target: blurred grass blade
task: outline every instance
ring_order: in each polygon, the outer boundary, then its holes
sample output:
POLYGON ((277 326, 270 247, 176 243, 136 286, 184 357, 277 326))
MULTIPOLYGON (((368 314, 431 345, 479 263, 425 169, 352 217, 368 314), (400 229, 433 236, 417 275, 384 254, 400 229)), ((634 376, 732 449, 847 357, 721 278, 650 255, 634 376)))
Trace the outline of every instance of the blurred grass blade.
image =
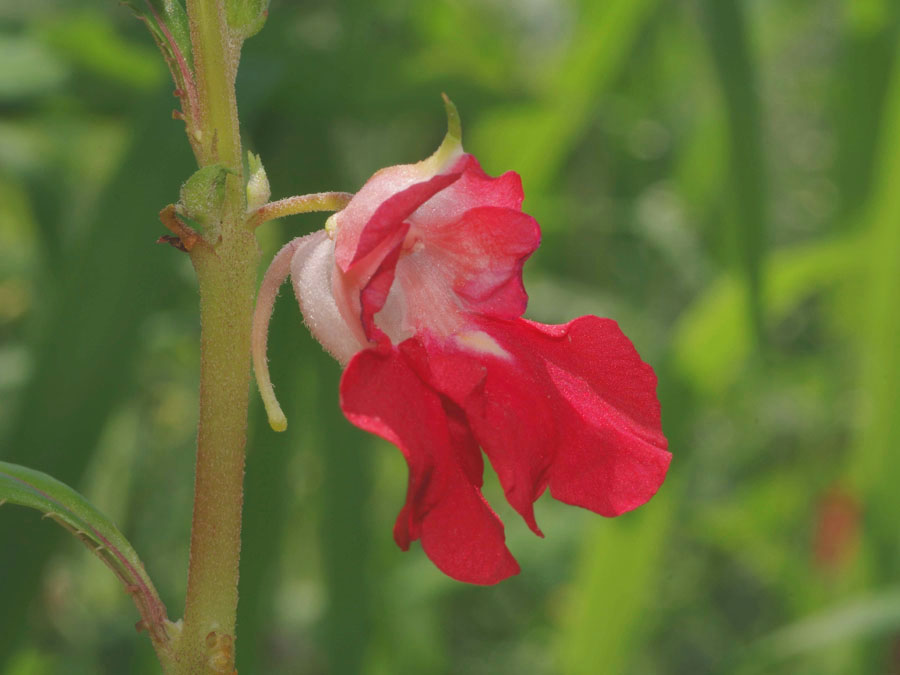
POLYGON ((703 7, 708 26, 707 33, 726 108, 731 151, 730 168, 734 200, 730 215, 733 222, 732 245, 735 259, 744 278, 749 325, 760 348, 764 341, 764 312, 762 292, 762 264, 765 251, 767 217, 764 160, 762 149, 761 115, 756 73, 748 42, 747 32, 741 3, 737 0, 705 0, 703 7))
POLYGON ((882 127, 882 117, 885 113, 885 98, 889 89, 891 73, 898 35, 897 8, 888 0, 846 0, 842 3, 846 21, 839 49, 850 58, 839 59, 834 80, 840 84, 834 97, 836 139, 834 169, 841 197, 838 226, 844 228, 858 224, 858 211, 868 203, 874 185, 873 180, 879 149, 879 134, 874 132, 882 127))
POLYGON ((846 0, 844 10, 847 15, 848 23, 855 32, 873 33, 882 29, 889 21, 891 10, 889 6, 890 0, 846 0))
POLYGON ((319 447, 322 453, 323 477, 320 531, 324 578, 328 596, 327 609, 323 618, 324 648, 329 664, 329 672, 346 675, 364 672, 365 659, 373 631, 372 571, 370 502, 373 482, 373 438, 351 426, 344 417, 338 404, 338 370, 335 363, 320 352, 316 362, 321 389, 318 393, 319 447))
MULTIPOLYGON (((133 599, 142 617, 143 625, 149 632, 152 640, 157 646, 164 647, 167 641, 165 629, 166 611, 139 557, 125 537, 109 519, 72 488, 44 473, 6 462, 0 462, 0 504, 14 504, 38 510, 71 532, 113 571, 133 599)), ((17 580, 13 578, 4 578, 3 585, 15 584, 17 580)))
MULTIPOLYGON (((673 351, 676 365, 696 388, 709 393, 719 393, 734 383, 753 351, 752 330, 740 299, 743 288, 732 276, 723 276, 683 314, 674 332, 673 351)), ((848 277, 863 272, 863 255, 870 242, 866 237, 856 234, 813 244, 785 249, 772 254, 766 264, 766 279, 765 298, 770 322, 777 322, 800 302, 818 290, 847 281, 848 277)))
MULTIPOLYGON (((317 392, 318 383, 314 371, 306 365, 322 352, 309 336, 298 336, 303 328, 297 320, 297 306, 292 295, 282 294, 276 304, 269 330, 268 351, 270 361, 279 374, 278 388, 279 396, 293 424, 291 433, 281 434, 272 432, 259 397, 252 397, 244 494, 244 517, 242 531, 242 550, 251 554, 242 556, 240 563, 240 602, 238 606, 238 624, 243 634, 261 637, 245 642, 237 651, 238 672, 264 673, 276 670, 270 643, 262 636, 277 635, 278 608, 282 579, 281 569, 286 536, 296 537, 296 528, 289 528, 293 491, 291 463, 299 452, 310 451, 309 439, 318 420, 320 405, 331 405, 332 401, 320 401, 317 392)), ((280 238, 286 237, 287 233, 279 230, 280 238)))
POLYGON ((0 60, 5 65, 0 71, 0 103, 7 105, 30 97, 47 93, 59 87, 69 76, 69 65, 62 60, 44 45, 31 37, 0 34, 0 60))
POLYGON ((671 518, 673 485, 668 485, 666 490, 636 512, 616 519, 598 521, 585 543, 576 574, 571 584, 571 595, 561 631, 558 652, 563 675, 590 675, 628 672, 629 658, 633 656, 640 632, 649 627, 642 624, 644 618, 653 615, 652 604, 659 573, 663 541, 671 518))
POLYGON ((900 589, 891 589, 852 600, 842 605, 803 619, 774 633, 759 644, 760 661, 767 663, 816 652, 829 648, 840 642, 869 638, 900 630, 900 589))
POLYGON ((475 151, 485 164, 493 170, 505 170, 513 166, 521 174, 531 195, 545 188, 555 176, 590 120, 591 107, 599 94, 612 84, 615 76, 623 65, 646 20, 658 4, 658 0, 586 0, 578 21, 578 34, 572 39, 570 51, 546 81, 534 103, 504 108, 485 114, 472 130, 470 150, 475 151))
POLYGON ((143 42, 129 41, 117 31, 111 17, 102 13, 82 10, 62 14, 53 22, 43 26, 40 34, 43 42, 52 48, 57 55, 65 58, 66 62, 83 73, 97 76, 113 85, 121 85, 143 91, 156 90, 163 82, 164 70, 157 54, 143 42))
POLYGON ((884 578, 895 578, 900 554, 900 538, 897 527, 897 515, 900 511, 900 493, 897 489, 896 450, 900 445, 900 332, 900 204, 900 194, 896 184, 900 166, 900 51, 895 57, 894 76, 888 93, 880 142, 881 155, 876 174, 870 218, 870 245, 863 256, 868 268, 865 290, 869 296, 863 299, 865 320, 861 327, 863 364, 862 378, 863 410, 867 412, 862 423, 858 454, 854 458, 853 479, 867 508, 867 545, 874 548, 881 568, 875 572, 884 578))

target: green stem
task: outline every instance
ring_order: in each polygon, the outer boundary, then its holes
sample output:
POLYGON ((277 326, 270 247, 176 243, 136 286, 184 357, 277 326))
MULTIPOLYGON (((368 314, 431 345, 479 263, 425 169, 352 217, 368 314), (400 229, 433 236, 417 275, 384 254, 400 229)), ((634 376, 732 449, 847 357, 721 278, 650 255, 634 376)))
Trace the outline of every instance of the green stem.
POLYGON ((197 125, 201 155, 198 159, 201 166, 220 162, 239 172, 241 168, 241 146, 234 84, 237 67, 238 54, 236 49, 232 50, 227 43, 228 31, 225 18, 225 9, 221 0, 187 0, 187 9, 190 25, 199 108, 197 125))
POLYGON ((178 673, 232 672, 233 666, 243 484, 250 368, 250 339, 256 275, 257 249, 253 235, 245 231, 226 240, 214 250, 204 247, 193 250, 192 256, 200 283, 201 307, 201 348, 200 411, 190 563, 184 623, 177 650, 178 673))
POLYGON ((177 675, 233 672, 245 452, 250 369, 250 340, 258 255, 256 239, 243 223, 245 210, 239 129, 234 84, 239 51, 228 32, 222 0, 186 0, 192 40, 199 109, 195 135, 198 163, 203 166, 221 162, 235 171, 228 176, 222 220, 217 230, 217 240, 189 250, 199 281, 201 308, 200 404, 194 504, 187 592, 183 628, 175 646, 177 675))

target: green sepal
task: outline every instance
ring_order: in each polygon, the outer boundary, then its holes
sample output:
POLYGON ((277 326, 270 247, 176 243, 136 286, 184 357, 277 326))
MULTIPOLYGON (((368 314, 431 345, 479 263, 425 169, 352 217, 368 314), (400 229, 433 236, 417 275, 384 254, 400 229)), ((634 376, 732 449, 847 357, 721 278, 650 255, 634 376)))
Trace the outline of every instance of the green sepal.
MULTIPOLYGON (((132 546, 111 520, 102 513, 80 494, 65 484, 44 473, 6 462, 0 462, 0 504, 14 504, 38 510, 71 532, 111 569, 132 596, 141 614, 144 627, 150 632, 151 638, 157 645, 165 646, 169 640, 169 624, 165 609, 140 559, 132 546)), ((16 579, 1 579, 0 586, 15 583, 16 579)), ((3 542, 3 546, 12 546, 12 542, 3 542)))
POLYGON ((225 0, 226 18, 229 28, 242 39, 248 38, 260 31, 264 24, 268 15, 269 0, 225 0))
POLYGON ((435 152, 420 163, 429 166, 430 171, 438 172, 443 170, 447 165, 462 154, 462 137, 461 120, 456 106, 446 94, 442 94, 447 117, 447 131, 441 144, 435 152))
POLYGON ((236 174, 233 170, 222 164, 213 164, 201 168, 191 175, 181 188, 179 203, 176 208, 177 212, 204 227, 212 226, 221 219, 225 200, 225 182, 228 174, 236 174))
POLYGON ((461 119, 457 108, 446 93, 442 93, 442 99, 444 101, 448 124, 447 137, 456 141, 461 142, 462 138, 461 119))

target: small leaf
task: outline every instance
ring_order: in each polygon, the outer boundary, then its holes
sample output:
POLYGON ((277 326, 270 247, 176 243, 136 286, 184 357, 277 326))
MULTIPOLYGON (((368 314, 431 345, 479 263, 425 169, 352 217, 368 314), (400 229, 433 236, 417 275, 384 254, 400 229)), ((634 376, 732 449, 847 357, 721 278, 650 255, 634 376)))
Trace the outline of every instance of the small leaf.
POLYGON ((193 89, 192 56, 189 22, 185 8, 181 0, 124 0, 124 4, 131 8, 135 15, 146 24, 163 55, 169 67, 176 85, 184 92, 193 89))
POLYGON ((158 16, 162 17, 162 21, 171 33, 175 43, 189 65, 193 67, 189 21, 185 8, 180 0, 152 0, 152 4, 158 16))
MULTIPOLYGON (((36 509, 71 532, 108 566, 120 580, 133 599, 142 617, 142 625, 146 627, 154 644, 165 649, 168 643, 166 610, 134 549, 113 523, 76 491, 46 474, 10 463, 0 462, 0 504, 14 504, 36 509)), ((15 583, 15 579, 3 579, 3 583, 15 583)))
POLYGON ((226 17, 229 28, 237 34, 242 39, 248 38, 260 31, 268 15, 269 0, 226 0, 226 17))

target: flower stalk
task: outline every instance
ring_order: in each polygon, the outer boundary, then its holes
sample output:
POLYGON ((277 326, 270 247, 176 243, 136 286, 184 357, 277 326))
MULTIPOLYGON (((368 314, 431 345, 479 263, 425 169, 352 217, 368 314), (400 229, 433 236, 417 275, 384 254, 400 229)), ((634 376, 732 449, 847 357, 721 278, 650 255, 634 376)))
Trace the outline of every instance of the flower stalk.
POLYGON ((253 212, 248 221, 248 225, 252 228, 257 227, 267 221, 287 216, 305 213, 323 211, 339 211, 347 205, 353 196, 351 193, 339 192, 325 192, 306 195, 290 197, 265 204, 253 212))

